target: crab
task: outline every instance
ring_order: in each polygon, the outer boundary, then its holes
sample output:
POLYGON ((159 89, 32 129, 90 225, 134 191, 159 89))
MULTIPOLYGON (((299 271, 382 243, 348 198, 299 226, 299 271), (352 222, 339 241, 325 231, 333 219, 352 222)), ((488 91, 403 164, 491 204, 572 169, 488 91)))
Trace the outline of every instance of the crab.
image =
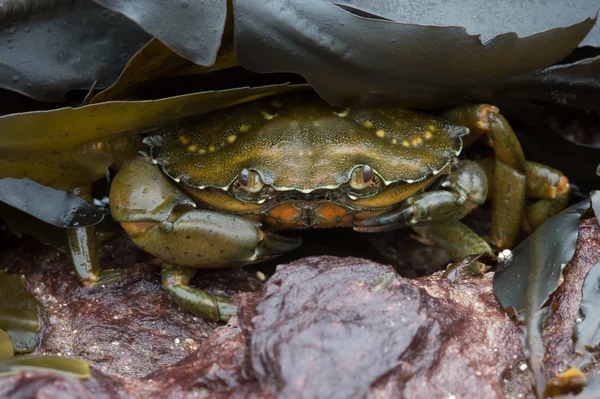
POLYGON ((510 247, 516 239, 522 216, 529 228, 562 209, 569 191, 569 181, 560 171, 525 160, 519 143, 505 118, 491 105, 464 105, 435 117, 392 106, 373 108, 362 107, 341 109, 330 105, 315 95, 295 94, 258 100, 215 112, 199 120, 183 122, 172 129, 150 133, 144 139, 145 151, 125 164, 115 176, 110 193, 110 208, 113 217, 139 247, 162 260, 162 283, 165 290, 182 308, 208 319, 226 321, 236 310, 230 298, 211 294, 189 286, 196 269, 240 266, 267 260, 297 248, 302 243, 298 237, 281 234, 280 230, 349 226, 362 233, 410 226, 425 239, 444 247, 456 258, 493 251, 492 247, 459 220, 488 199, 493 198, 492 244, 498 249, 510 247), (464 147, 481 137, 494 148, 495 157, 476 161, 459 158, 464 147), (539 200, 525 209, 525 197, 539 200))

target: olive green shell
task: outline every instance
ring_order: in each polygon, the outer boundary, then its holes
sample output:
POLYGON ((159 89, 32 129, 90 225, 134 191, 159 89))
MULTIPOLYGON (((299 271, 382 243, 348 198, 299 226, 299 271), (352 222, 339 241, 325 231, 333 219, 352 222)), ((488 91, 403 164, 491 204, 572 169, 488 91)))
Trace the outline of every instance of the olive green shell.
POLYGON ((334 189, 347 182, 353 169, 359 165, 370 165, 386 184, 402 181, 410 183, 420 181, 441 171, 462 149, 462 136, 470 131, 465 127, 401 108, 363 108, 341 109, 333 107, 314 95, 291 95, 261 100, 221 110, 194 122, 179 126, 171 131, 152 134, 143 141, 150 146, 150 153, 154 163, 160 165, 165 173, 176 181, 194 187, 228 187, 244 168, 257 171, 265 183, 279 190, 296 190, 308 192, 318 189, 334 189))

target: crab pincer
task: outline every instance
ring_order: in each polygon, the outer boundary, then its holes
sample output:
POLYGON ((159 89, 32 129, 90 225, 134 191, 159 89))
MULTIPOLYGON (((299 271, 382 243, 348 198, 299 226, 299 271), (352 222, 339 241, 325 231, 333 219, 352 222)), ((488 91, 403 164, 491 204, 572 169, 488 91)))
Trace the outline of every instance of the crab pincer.
POLYGON ((131 161, 121 169, 111 188, 111 210, 113 215, 138 246, 164 261, 162 275, 163 287, 178 304, 191 312, 213 320, 226 320, 232 313, 234 308, 229 298, 211 294, 188 286, 197 268, 211 268, 239 266, 269 259, 298 247, 301 242, 299 238, 282 236, 274 233, 262 231, 258 222, 209 210, 197 210, 192 200, 166 177, 148 158, 141 157, 131 161))

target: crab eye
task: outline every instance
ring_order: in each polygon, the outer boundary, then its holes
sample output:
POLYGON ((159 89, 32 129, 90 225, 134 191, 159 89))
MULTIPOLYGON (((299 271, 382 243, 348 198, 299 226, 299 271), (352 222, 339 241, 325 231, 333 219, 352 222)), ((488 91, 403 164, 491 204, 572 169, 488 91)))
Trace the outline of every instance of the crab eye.
POLYGON ((346 190, 351 199, 364 198, 375 194, 381 191, 385 187, 384 182, 375 172, 371 166, 367 165, 362 165, 354 168, 345 190, 346 190))
POLYGON ((250 193, 258 193, 263 189, 264 185, 260 176, 257 172, 248 169, 244 169, 240 171, 237 180, 238 185, 239 183, 239 188, 244 190, 250 193))
POLYGON ((356 190, 362 190, 371 186, 375 183, 375 175, 373 169, 369 165, 365 165, 355 168, 353 171, 349 183, 352 188, 356 190))
POLYGON ((368 165, 366 165, 362 167, 362 178, 364 183, 368 183, 372 181, 374 176, 374 174, 373 169, 368 165))

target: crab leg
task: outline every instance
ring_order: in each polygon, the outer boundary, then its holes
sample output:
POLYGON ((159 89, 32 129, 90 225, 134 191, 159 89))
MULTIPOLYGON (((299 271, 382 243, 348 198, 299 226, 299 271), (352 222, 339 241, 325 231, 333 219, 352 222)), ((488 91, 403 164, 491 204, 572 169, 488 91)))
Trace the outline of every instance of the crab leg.
POLYGON ((496 172, 493 179, 494 193, 493 197, 492 232, 492 238, 497 248, 503 248, 510 247, 514 242, 519 231, 520 220, 524 209, 524 203, 526 192, 526 163, 521 146, 512 129, 504 117, 498 113, 498 108, 484 104, 477 105, 465 105, 448 111, 442 116, 451 121, 466 126, 476 135, 472 138, 485 134, 494 149, 496 158, 494 167, 496 172))
MULTIPOLYGON (((539 163, 526 161, 526 177, 527 181, 526 192, 527 198, 538 199, 538 200, 526 206, 522 223, 524 230, 529 233, 538 228, 545 220, 558 213, 565 208, 568 202, 570 189, 569 180, 558 170, 539 163)), ((495 163, 494 158, 485 158, 477 161, 480 166, 485 170, 488 177, 488 181, 492 182, 489 187, 488 198, 491 199, 494 192, 493 187, 493 178, 495 171, 494 167, 495 163)))
MULTIPOLYGON (((68 252, 77 277, 83 285, 91 285, 96 281, 100 273, 100 263, 98 258, 97 247, 95 237, 95 226, 90 227, 70 229, 66 231, 68 246, 68 252)), ((88 202, 91 200, 91 186, 89 187, 79 187, 71 191, 88 202)))
POLYGON ((183 308, 201 317, 215 321, 227 321, 236 311, 236 307, 230 298, 226 296, 216 295, 197 289, 190 287, 189 283, 195 274, 197 269, 175 265, 165 262, 162 265, 161 273, 162 283, 165 290, 176 303, 183 308))
POLYGON ((75 272, 78 279, 84 286, 93 285, 98 278, 100 271, 99 262, 95 237, 95 226, 90 227, 71 229, 67 231, 68 250, 71 261, 74 267, 75 272))
POLYGON ((451 255, 454 260, 460 260, 470 255, 486 253, 494 253, 489 244, 462 222, 457 220, 443 223, 438 223, 429 225, 415 226, 412 228, 423 237, 431 242, 447 251, 451 255))
MULTIPOLYGON (((99 284, 109 284, 117 281, 123 276, 124 272, 120 270, 101 270, 98 254, 96 231, 96 225, 91 227, 66 229, 66 240, 67 244, 66 251, 68 253, 76 275, 81 284, 85 286, 91 286, 99 284)), ((91 185, 87 187, 78 187, 71 192, 88 201, 92 200, 91 191, 91 185)))

